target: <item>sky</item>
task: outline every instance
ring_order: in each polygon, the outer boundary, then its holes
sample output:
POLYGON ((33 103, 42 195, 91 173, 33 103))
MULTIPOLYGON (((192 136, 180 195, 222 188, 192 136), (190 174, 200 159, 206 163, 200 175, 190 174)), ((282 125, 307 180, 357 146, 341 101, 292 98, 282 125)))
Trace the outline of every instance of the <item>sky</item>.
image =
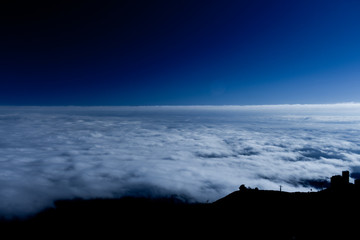
POLYGON ((205 1, 190 0, 178 1, 89 1, 2 1, 0 7, 0 105, 34 105, 41 106, 64 105, 94 106, 103 105, 233 105, 360 102, 358 91, 360 84, 360 2, 350 0, 306 1, 262 1, 258 0, 220 1, 209 0, 205 1))

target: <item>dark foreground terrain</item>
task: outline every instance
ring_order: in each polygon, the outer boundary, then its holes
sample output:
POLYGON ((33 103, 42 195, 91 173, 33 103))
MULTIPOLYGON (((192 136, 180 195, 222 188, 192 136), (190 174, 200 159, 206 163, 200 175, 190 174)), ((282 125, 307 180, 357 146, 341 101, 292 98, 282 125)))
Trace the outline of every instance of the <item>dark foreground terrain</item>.
POLYGON ((192 239, 196 238, 233 239, 359 239, 360 233, 359 222, 360 206, 360 191, 358 186, 345 181, 338 175, 330 187, 324 191, 305 193, 294 193, 249 189, 244 187, 211 204, 194 204, 184 203, 174 198, 160 199, 129 198, 59 201, 55 203, 55 207, 47 210, 28 220, 8 221, 2 221, 0 225, 2 234, 10 234, 14 237, 18 235, 30 237, 35 236, 52 238, 57 237, 80 237, 84 239, 88 237, 124 239, 145 238, 149 239, 162 238, 170 239, 179 238, 192 239))

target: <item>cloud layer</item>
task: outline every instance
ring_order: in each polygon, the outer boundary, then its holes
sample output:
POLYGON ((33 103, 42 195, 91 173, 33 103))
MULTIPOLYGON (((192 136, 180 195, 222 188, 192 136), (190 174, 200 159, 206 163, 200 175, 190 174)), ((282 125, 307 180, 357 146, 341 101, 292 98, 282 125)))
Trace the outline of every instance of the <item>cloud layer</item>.
POLYGON ((304 191, 323 187, 328 177, 347 169, 353 172, 353 177, 360 176, 360 104, 349 103, 329 105, 304 105, 200 107, 55 107, 51 108, 39 107, 0 107, 0 215, 8 217, 32 214, 52 204, 57 199, 104 197, 118 197, 126 195, 163 196, 175 194, 190 201, 213 201, 237 189, 240 184, 263 189, 278 189, 281 184, 284 191, 304 191))

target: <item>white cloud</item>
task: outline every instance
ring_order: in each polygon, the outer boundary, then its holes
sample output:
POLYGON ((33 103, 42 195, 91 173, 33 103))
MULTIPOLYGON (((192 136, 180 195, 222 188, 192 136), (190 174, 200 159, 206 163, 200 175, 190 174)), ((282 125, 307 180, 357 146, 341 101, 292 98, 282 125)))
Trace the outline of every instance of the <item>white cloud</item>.
POLYGON ((235 190, 242 184, 253 187, 276 189, 281 185, 285 191, 307 191, 312 187, 308 185, 310 180, 321 180, 347 169, 359 172, 360 160, 360 118, 360 105, 353 103, 348 104, 320 105, 235 106, 213 107, 72 107, 39 108, 35 107, 0 107, 0 214, 6 216, 29 214, 51 205, 54 200, 77 197, 116 197, 131 194, 160 196, 158 195, 177 194, 199 201, 215 200, 235 190))

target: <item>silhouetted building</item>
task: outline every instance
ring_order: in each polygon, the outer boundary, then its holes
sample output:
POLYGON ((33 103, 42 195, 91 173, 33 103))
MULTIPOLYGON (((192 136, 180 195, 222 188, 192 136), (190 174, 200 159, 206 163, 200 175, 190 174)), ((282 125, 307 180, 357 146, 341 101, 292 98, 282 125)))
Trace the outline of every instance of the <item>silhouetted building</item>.
POLYGON ((342 171, 342 178, 344 182, 344 184, 349 184, 349 171, 342 171))
POLYGON ((342 183, 342 176, 340 175, 335 175, 331 177, 331 188, 337 188, 341 187, 342 183))
POLYGON ((342 175, 336 175, 331 177, 331 188, 337 189, 340 188, 347 187, 345 186, 349 185, 349 171, 344 171, 343 170, 342 175))
POLYGON ((354 183, 356 188, 359 189, 360 189, 360 179, 355 179, 354 183))

